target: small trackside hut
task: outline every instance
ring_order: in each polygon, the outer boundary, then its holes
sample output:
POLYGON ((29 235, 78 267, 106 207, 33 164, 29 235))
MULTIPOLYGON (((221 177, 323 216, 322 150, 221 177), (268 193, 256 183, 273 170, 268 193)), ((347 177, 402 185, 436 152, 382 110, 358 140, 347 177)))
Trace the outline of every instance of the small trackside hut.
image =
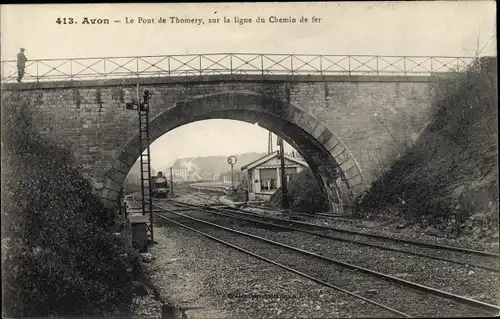
MULTIPOLYGON (((280 162, 280 156, 279 151, 269 153, 269 154, 241 167, 241 170, 246 173, 249 200, 269 200, 274 193, 281 185, 280 162)), ((286 180, 289 181, 298 173, 308 166, 306 162, 302 158, 285 153, 285 168, 286 180)))

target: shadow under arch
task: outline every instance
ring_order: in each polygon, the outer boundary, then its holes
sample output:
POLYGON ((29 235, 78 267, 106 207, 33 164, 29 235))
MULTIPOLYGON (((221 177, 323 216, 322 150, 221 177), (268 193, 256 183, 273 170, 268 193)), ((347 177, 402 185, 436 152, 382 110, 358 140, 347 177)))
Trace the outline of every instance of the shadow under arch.
MULTIPOLYGON (((365 188, 364 180, 360 167, 347 148, 331 130, 315 117, 296 106, 281 100, 269 98, 262 95, 246 91, 233 91, 199 96, 175 103, 175 105, 157 116, 150 123, 150 144, 166 133, 178 127, 192 122, 209 119, 227 119, 238 120, 250 123, 258 122, 261 127, 265 128, 282 137, 302 155, 314 173, 320 183, 330 196, 336 180, 339 176, 349 191, 350 199, 362 192, 365 188)), ((101 195, 102 199, 109 208, 116 205, 120 189, 129 171, 141 153, 145 150, 146 146, 139 150, 139 133, 129 140, 115 160, 113 166, 106 174, 101 195)))

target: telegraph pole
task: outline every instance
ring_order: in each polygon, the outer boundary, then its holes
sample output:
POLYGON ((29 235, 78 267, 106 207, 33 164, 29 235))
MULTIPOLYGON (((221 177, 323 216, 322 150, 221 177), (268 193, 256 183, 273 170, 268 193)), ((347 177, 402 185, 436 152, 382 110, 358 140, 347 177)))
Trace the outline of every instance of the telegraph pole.
POLYGON ((280 150, 281 177, 282 199, 282 208, 286 211, 289 207, 289 203, 288 198, 287 185, 285 169, 285 161, 284 152, 283 139, 280 137, 278 137, 278 142, 280 150))
POLYGON ((234 167, 235 166, 231 165, 231 178, 232 184, 233 190, 235 185, 234 178, 234 167))
POLYGON ((170 167, 170 176, 171 184, 170 182, 171 186, 171 193, 172 197, 174 195, 173 184, 173 178, 172 167, 170 167))

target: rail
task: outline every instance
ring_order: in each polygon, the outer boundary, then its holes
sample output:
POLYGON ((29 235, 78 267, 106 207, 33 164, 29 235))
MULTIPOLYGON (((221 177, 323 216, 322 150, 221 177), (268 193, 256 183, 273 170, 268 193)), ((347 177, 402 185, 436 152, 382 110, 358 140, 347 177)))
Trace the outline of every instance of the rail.
POLYGON ((204 190, 216 192, 220 192, 227 193, 227 191, 231 188, 228 186, 219 186, 201 185, 194 184, 189 186, 194 189, 203 191, 204 190))
MULTIPOLYGON (((55 59, 41 59, 27 61, 22 82, 67 81, 116 79, 151 77, 226 75, 340 75, 349 76, 353 75, 396 76, 427 76, 438 73, 457 72, 465 71, 477 59, 473 57, 423 56, 332 55, 281 54, 219 53, 213 54, 198 54, 122 57, 75 58, 55 59)), ((17 82, 17 64, 15 60, 1 61, 1 79, 2 83, 17 82)))
MULTIPOLYGON (((399 278, 395 276, 359 266, 342 260, 330 257, 301 248, 294 247, 278 241, 275 241, 249 233, 227 227, 201 219, 178 213, 168 208, 153 204, 156 207, 177 216, 191 220, 236 234, 255 239, 272 245, 276 247, 284 248, 290 251, 296 252, 309 257, 316 258, 322 261, 374 277, 427 294, 447 299, 465 305, 484 310, 497 316, 500 309, 498 305, 487 303, 431 287, 407 280, 399 278)), ((193 207, 194 210, 205 212, 211 212, 204 208, 200 207, 196 208, 193 207)), ((206 236, 207 234, 199 231, 191 227, 190 229, 206 236)), ((167 217, 157 214, 154 216, 164 219, 168 219, 167 217)), ((327 283, 330 288, 339 288, 327 283)), ((393 309, 382 305, 385 310, 393 309)), ((395 311, 408 317, 409 316, 394 309, 395 311)), ((208 235, 213 239, 218 240, 218 238, 208 235)), ((178 223, 177 224, 186 227, 184 224, 178 223)), ((258 255, 254 254, 258 259, 258 255)))

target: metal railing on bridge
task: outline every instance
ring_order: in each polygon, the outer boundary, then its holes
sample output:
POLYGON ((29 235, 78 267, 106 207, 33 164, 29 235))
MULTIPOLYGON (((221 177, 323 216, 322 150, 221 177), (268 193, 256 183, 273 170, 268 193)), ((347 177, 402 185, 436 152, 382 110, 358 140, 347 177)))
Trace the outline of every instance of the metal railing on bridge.
MULTIPOLYGON (((229 74, 242 75, 373 75, 426 76, 437 73, 465 71, 473 62, 475 57, 402 56, 335 55, 276 54, 223 53, 225 54, 199 54, 121 57, 46 59, 31 60, 26 63, 23 82, 31 82, 114 79, 155 77, 224 75, 229 74)), ((4 83, 15 82, 17 78, 17 68, 15 60, 1 61, 1 79, 4 83)))

